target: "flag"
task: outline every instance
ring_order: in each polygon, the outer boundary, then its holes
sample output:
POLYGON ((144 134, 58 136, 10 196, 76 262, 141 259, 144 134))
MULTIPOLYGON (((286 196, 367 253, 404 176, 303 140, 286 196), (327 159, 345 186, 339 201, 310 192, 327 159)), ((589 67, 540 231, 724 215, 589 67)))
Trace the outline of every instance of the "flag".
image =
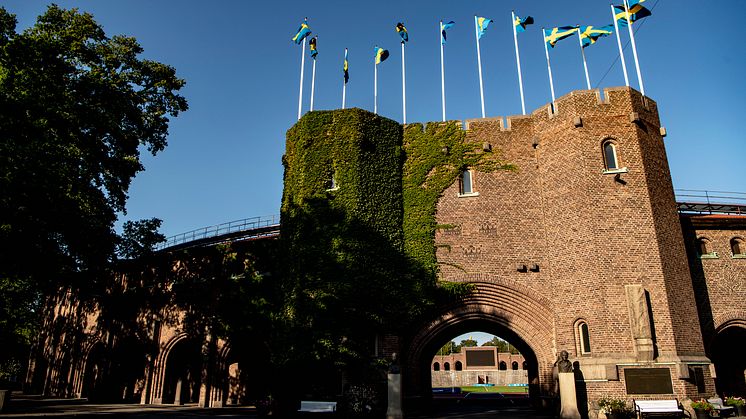
POLYGON ((441 23, 441 42, 444 46, 446 44, 446 40, 447 38, 446 34, 446 30, 451 28, 455 23, 454 21, 450 21, 446 23, 442 23, 442 20, 441 23))
POLYGON ((577 27, 571 26, 563 26, 559 27, 555 27, 550 30, 544 29, 544 40, 550 47, 554 48, 554 47, 558 41, 564 39, 573 35, 577 33, 577 27))
POLYGON ((346 85, 349 79, 348 66, 348 53, 347 49, 345 49, 345 53, 343 65, 344 81, 346 85))
POLYGON ((408 32, 406 28, 403 24, 404 23, 398 22, 395 29, 402 39, 402 42, 408 42, 408 32))
POLYGON ((376 46, 375 48, 374 46, 375 54, 375 63, 376 65, 381 63, 387 59, 389 55, 388 51, 382 48, 376 46))
POLYGON ((310 55, 314 60, 318 54, 317 47, 317 37, 315 36, 309 40, 310 55))
POLYGON ((533 17, 529 16, 528 16, 524 19, 522 19, 518 16, 516 14, 514 24, 517 33, 518 32, 523 32, 526 30, 526 26, 534 23, 534 21, 533 17))
POLYGON ((292 39, 296 44, 301 44, 304 39, 309 35, 311 34, 311 31, 307 23, 307 19, 304 19, 304 21, 300 26, 297 33, 296 34, 292 39))
MULTIPOLYGON (((638 20, 652 15, 651 11, 640 4, 645 0, 630 0, 628 2, 630 18, 630 22, 634 22, 638 20)), ((614 5, 615 18, 620 26, 626 26, 627 24, 626 14, 624 4, 620 5, 614 5)))
POLYGON ((478 35, 479 40, 484 35, 489 24, 493 22, 492 20, 484 17, 478 17, 477 19, 478 35))
POLYGON ((596 42, 598 38, 609 35, 613 33, 613 25, 606 25, 601 27, 587 26, 581 26, 580 28, 582 45, 584 48, 596 42))

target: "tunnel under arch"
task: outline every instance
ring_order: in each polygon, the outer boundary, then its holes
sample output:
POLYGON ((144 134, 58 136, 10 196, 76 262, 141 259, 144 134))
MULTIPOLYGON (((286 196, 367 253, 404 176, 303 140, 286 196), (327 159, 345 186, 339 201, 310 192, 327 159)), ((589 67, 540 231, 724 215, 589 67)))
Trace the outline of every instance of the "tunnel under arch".
POLYGON ((423 323, 408 342, 406 354, 407 375, 403 377, 405 381, 405 397, 412 397, 422 400, 430 400, 432 396, 431 375, 430 368, 432 358, 441 347, 455 336, 475 330, 479 330, 499 336, 514 345, 524 356, 527 364, 529 387, 529 397, 536 401, 540 396, 549 394, 553 390, 552 370, 555 359, 554 338, 554 317, 549 301, 543 297, 537 296, 529 289, 518 284, 502 284, 495 282, 473 282, 473 291, 456 302, 440 307, 429 321, 423 323))

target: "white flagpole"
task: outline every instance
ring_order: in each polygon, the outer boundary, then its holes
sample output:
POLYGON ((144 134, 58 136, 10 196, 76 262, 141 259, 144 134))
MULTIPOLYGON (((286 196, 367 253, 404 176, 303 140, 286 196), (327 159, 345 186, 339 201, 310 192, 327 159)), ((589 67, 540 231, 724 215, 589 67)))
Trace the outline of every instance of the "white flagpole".
POLYGON ((302 104, 303 80, 304 72, 305 47, 306 45, 306 37, 303 40, 301 51, 302 58, 300 76, 299 100, 298 103, 298 120, 301 118, 302 104))
POLYGON ((615 11, 613 4, 610 5, 612 14, 612 18, 614 23, 615 30, 621 61, 626 86, 629 87, 629 82, 625 59, 622 47, 615 11))
POLYGON ((401 45, 402 59, 402 89, 403 111, 403 124, 406 124, 406 84, 405 61, 405 43, 402 39, 401 45))
MULTIPOLYGON (((343 83, 342 102, 342 109, 345 109, 346 89, 346 84, 347 84, 343 76, 343 83)), ((345 59, 347 56, 347 48, 345 48, 345 59)))
POLYGON ((585 74, 586 81, 588 90, 591 90, 591 86, 590 82, 588 69, 585 56, 584 51, 580 29, 579 26, 577 29, 579 42, 583 63, 585 74))
POLYGON ((480 90, 481 108, 482 118, 486 118, 485 111, 483 84, 481 61, 480 44, 479 40, 478 19, 475 15, 475 34, 477 50, 478 62, 478 67, 480 90))
POLYGON ((313 108, 314 102, 315 81, 315 78, 316 58, 313 59, 312 74, 311 97, 310 106, 310 111, 313 111, 314 107, 313 108))
POLYGON ((632 23, 630 19, 629 9, 627 0, 624 0, 624 4, 628 25, 628 29, 632 45, 633 54, 635 61, 636 70, 640 87, 640 90, 643 96, 645 96, 644 84, 642 79, 636 47, 636 44, 634 36, 634 32, 632 28, 632 23))
POLYGON ((554 91, 552 74, 549 55, 548 50, 547 43, 545 39, 545 31, 543 27, 541 32, 542 36, 542 40, 544 44, 548 68, 548 70, 552 100, 553 113, 557 113, 555 95, 554 91))
POLYGON ((377 65, 375 57, 374 60, 374 113, 377 114, 377 65))
POLYGON ((514 11, 512 11, 512 21, 511 21, 513 29, 514 38, 516 55, 517 66, 518 70, 519 86, 521 100, 522 110, 522 114, 524 115, 526 114, 525 107, 524 95, 522 81, 522 75, 521 70, 519 50, 518 48, 517 33, 515 22, 516 17, 515 16, 514 11))
POLYGON ((442 121, 445 121, 446 119, 445 91, 444 78, 444 57, 443 59, 444 52, 442 38, 442 29, 443 31, 442 19, 439 24, 439 39, 440 47, 441 69, 441 78, 442 100, 442 121))

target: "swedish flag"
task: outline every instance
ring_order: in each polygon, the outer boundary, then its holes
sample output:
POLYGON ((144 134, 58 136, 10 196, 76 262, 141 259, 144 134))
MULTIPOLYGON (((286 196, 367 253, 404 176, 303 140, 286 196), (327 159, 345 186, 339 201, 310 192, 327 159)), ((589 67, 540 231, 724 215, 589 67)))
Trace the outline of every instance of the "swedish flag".
POLYGON ((408 42, 408 32, 406 28, 403 24, 404 23, 398 22, 395 29, 402 39, 402 42, 408 42))
POLYGON ((582 45, 584 48, 596 42, 598 38, 609 35, 613 33, 613 25, 606 25, 601 27, 587 26, 581 26, 580 29, 582 45))
POLYGON ((555 27, 550 30, 544 28, 544 40, 550 47, 554 48, 554 47, 558 41, 564 39, 573 35, 577 33, 577 27, 571 26, 563 26, 559 27, 555 27))
POLYGON ((297 33, 296 34, 291 40, 297 44, 301 44, 304 39, 309 35, 311 34, 311 31, 307 23, 307 19, 304 19, 304 21, 300 26, 297 33))
POLYGON ((446 23, 441 22, 441 42, 444 46, 446 43, 447 38, 446 31, 448 29, 449 29, 455 25, 455 21, 450 21, 446 23))
POLYGON ((534 23, 534 21, 533 17, 529 16, 528 16, 524 19, 522 19, 518 16, 516 14, 514 24, 517 33, 518 32, 523 32, 526 30, 526 26, 534 23))
POLYGON ((478 36, 479 40, 484 35, 489 24, 493 22, 493 20, 483 17, 477 17, 478 36))
POLYGON ((382 48, 376 46, 375 48, 374 46, 375 54, 375 65, 379 64, 387 59, 389 55, 388 51, 382 48))
POLYGON ((309 41, 310 54, 313 59, 315 59, 318 54, 317 47, 317 38, 316 36, 312 38, 309 41))
MULTIPOLYGON (((651 16, 652 12, 648 9, 641 5, 644 0, 630 0, 628 2, 629 12, 630 16, 629 17, 631 22, 634 22, 645 17, 651 16)), ((626 26, 628 23, 626 18, 626 14, 624 4, 620 5, 614 5, 615 18, 620 26, 626 26)))
POLYGON ((346 85, 349 79, 348 64, 348 53, 347 49, 345 49, 345 53, 343 65, 344 78, 344 82, 346 85))

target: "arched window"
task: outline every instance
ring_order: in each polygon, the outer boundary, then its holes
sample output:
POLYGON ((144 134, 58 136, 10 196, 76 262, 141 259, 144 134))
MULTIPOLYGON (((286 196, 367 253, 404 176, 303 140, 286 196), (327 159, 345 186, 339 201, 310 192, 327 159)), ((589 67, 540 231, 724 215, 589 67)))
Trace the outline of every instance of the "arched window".
POLYGON ((512 363, 512 370, 518 370, 518 366, 519 366, 518 362, 514 361, 512 363))
POLYGON ((587 322, 581 320, 577 324, 577 333, 579 344, 581 354, 591 354, 590 336, 589 327, 587 322))
POLYGON ((712 250, 712 244, 710 239, 706 237, 699 237, 696 244, 698 256, 703 259, 714 258, 718 258, 718 254, 712 250))
POLYGON ((445 362, 444 365, 444 371, 450 371, 450 364, 449 362, 445 362))
POLYGON ((473 180, 473 171, 469 169, 462 171, 459 181, 460 183, 459 196, 475 196, 479 194, 474 191, 473 180))
POLYGON ((436 362, 433 365, 433 371, 440 371, 440 363, 436 362))
POLYGON ((500 361, 499 366, 499 370, 507 370, 507 365, 504 361, 500 361))
POLYGON ((619 169, 618 157, 617 150, 617 146, 612 140, 607 140, 602 144, 605 170, 610 171, 615 171, 619 169))
POLYGON ((463 369, 462 362, 460 361, 456 361, 455 364, 455 370, 457 371, 461 371, 463 369))
POLYGON ((522 369, 525 370, 527 370, 528 365, 526 361, 524 361, 522 365, 522 369))
POLYGON ((735 237, 731 239, 730 243, 732 255, 735 258, 741 257, 746 259, 746 242, 743 238, 735 237))

